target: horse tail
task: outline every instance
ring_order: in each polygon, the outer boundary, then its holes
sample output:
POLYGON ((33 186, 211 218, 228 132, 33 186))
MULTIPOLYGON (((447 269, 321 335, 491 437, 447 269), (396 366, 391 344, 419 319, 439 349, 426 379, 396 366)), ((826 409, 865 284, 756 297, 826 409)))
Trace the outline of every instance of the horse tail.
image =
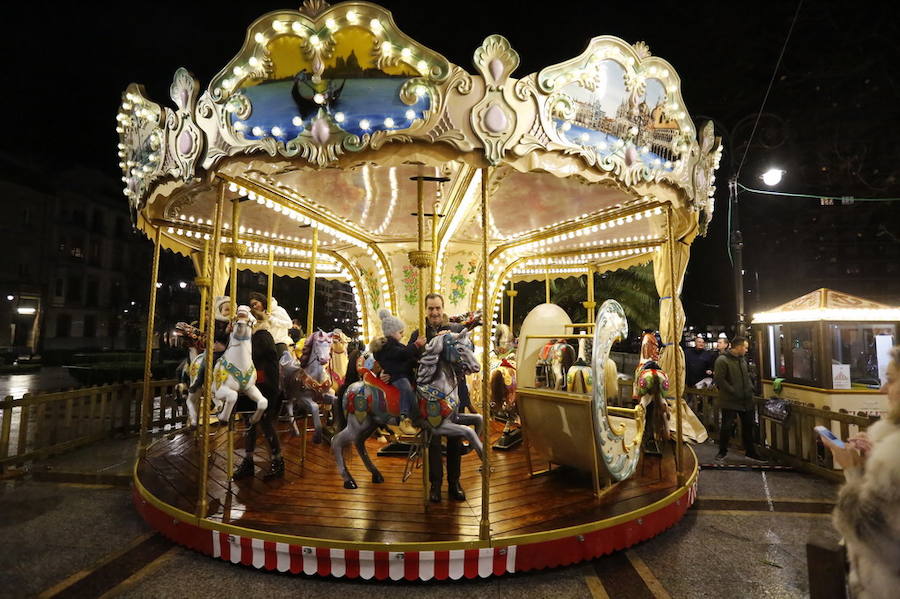
POLYGON ((345 428, 347 424, 346 415, 344 408, 344 397, 341 395, 336 395, 336 398, 332 407, 332 412, 334 420, 334 433, 336 434, 345 428))
POLYGON ((491 388, 490 405, 490 414, 495 417, 505 407, 506 399, 506 386, 503 375, 499 370, 495 370, 491 375, 490 384, 491 388))

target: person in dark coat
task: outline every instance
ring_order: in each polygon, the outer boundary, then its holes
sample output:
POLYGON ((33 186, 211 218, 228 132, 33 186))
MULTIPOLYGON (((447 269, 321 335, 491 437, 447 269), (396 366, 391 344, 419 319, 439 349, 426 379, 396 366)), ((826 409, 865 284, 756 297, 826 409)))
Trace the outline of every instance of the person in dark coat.
POLYGON ((722 461, 726 457, 732 429, 735 419, 739 417, 741 422, 741 431, 746 457, 752 460, 762 460, 757 454, 753 443, 754 433, 754 403, 753 390, 745 355, 749 346, 746 338, 738 336, 732 339, 729 349, 715 360, 714 375, 719 394, 719 406, 722 412, 722 421, 720 430, 719 451, 715 460, 722 461))
MULTIPOLYGON (((426 296, 426 328, 425 332, 426 342, 445 332, 461 332, 466 329, 465 325, 450 322, 443 310, 444 306, 443 296, 436 293, 431 293, 426 296)), ((446 444, 448 491, 451 498, 458 501, 463 501, 467 498, 460 484, 462 447, 462 439, 458 437, 447 437, 446 444)), ((429 473, 431 486, 429 498, 431 502, 440 502, 443 473, 441 437, 434 434, 429 449, 429 473)), ((460 401, 459 408, 460 413, 471 406, 465 376, 457 376, 457 393, 460 401)), ((420 333, 417 328, 411 334, 408 346, 424 347, 425 343, 420 343, 420 333)))
POLYGON ((713 368, 716 355, 706 349, 706 345, 705 338, 699 334, 695 338, 695 343, 694 347, 690 347, 685 349, 686 375, 686 385, 693 388, 697 383, 703 379, 713 375, 713 368))
POLYGON ((256 373, 256 386, 269 403, 259 423, 251 424, 247 430, 245 442, 245 458, 235 471, 233 478, 238 480, 254 475, 253 457, 259 427, 261 427, 271 449, 272 459, 269 471, 264 475, 265 479, 284 477, 285 466, 275 425, 281 409, 282 397, 279 381, 278 355, 273 337, 268 330, 257 330, 251 337, 251 354, 256 373))

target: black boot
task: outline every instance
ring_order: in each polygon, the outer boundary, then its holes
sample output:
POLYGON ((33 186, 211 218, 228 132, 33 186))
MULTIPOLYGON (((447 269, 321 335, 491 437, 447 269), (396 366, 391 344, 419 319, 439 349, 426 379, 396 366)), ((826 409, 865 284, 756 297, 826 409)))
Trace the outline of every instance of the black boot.
POLYGON ((448 493, 451 498, 457 501, 465 501, 466 497, 465 493, 461 486, 459 480, 448 482, 448 493))
POLYGON ((432 484, 430 493, 429 500, 434 503, 441 503, 441 495, 440 484, 432 484))
POLYGON ((246 456, 233 474, 233 480, 237 481, 254 475, 254 462, 252 456, 246 456))
POLYGON ((267 480, 284 477, 285 470, 285 466, 283 457, 279 456, 272 459, 269 471, 264 475, 264 479, 267 480))

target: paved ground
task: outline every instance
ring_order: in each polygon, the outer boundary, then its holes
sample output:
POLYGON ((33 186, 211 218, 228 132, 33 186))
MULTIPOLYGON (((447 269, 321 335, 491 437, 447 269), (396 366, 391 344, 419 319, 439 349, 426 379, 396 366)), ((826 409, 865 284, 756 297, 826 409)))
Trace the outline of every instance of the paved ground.
MULTIPOLYGON (((29 475, 0 483, 0 597, 42 596, 203 597, 211 598, 261 596, 369 598, 374 593, 389 593, 392 598, 455 597, 471 593, 481 598, 600 597, 803 597, 808 595, 805 544, 810 540, 837 542, 827 514, 838 487, 805 474, 710 468, 701 472, 698 502, 678 525, 656 538, 616 554, 571 567, 483 580, 436 583, 399 583, 338 580, 264 572, 220 562, 169 543, 146 526, 133 509, 128 486, 135 441, 104 442, 34 466, 29 475)), ((707 445, 696 448, 702 462, 710 463, 716 449, 707 445)))
POLYGON ((39 370, 31 373, 8 375, 0 375, 0 398, 11 396, 15 399, 21 398, 26 393, 35 393, 41 391, 52 392, 82 385, 77 380, 70 376, 64 367, 54 367, 44 366, 39 370))

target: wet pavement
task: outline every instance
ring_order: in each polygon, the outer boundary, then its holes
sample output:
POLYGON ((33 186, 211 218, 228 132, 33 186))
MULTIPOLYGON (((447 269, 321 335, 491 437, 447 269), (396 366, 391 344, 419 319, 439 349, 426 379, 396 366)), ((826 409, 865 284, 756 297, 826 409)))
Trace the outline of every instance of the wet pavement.
POLYGON ((70 376, 64 367, 57 367, 43 366, 39 371, 23 374, 10 374, 0 375, 0 398, 11 396, 15 399, 21 398, 26 393, 49 392, 63 390, 81 386, 77 380, 70 376))
MULTIPOLYGON (((6 584, 0 585, 0 598, 51 592, 44 596, 200 597, 295 596, 307 598, 341 596, 348 599, 387 593, 393 598, 457 597, 472 593, 484 598, 599 597, 808 597, 808 585, 805 543, 838 541, 828 516, 839 486, 809 475, 753 469, 709 469, 701 471, 697 504, 672 529, 631 549, 575 566, 487 579, 436 583, 400 583, 330 579, 274 573, 224 563, 171 544, 150 529, 135 512, 127 486, 136 440, 106 441, 35 465, 30 476, 0 483, 0 571, 6 584)), ((702 463, 712 464, 716 448, 709 443, 695 448, 702 463)), ((728 463, 738 466, 743 459, 733 454, 728 463)))

